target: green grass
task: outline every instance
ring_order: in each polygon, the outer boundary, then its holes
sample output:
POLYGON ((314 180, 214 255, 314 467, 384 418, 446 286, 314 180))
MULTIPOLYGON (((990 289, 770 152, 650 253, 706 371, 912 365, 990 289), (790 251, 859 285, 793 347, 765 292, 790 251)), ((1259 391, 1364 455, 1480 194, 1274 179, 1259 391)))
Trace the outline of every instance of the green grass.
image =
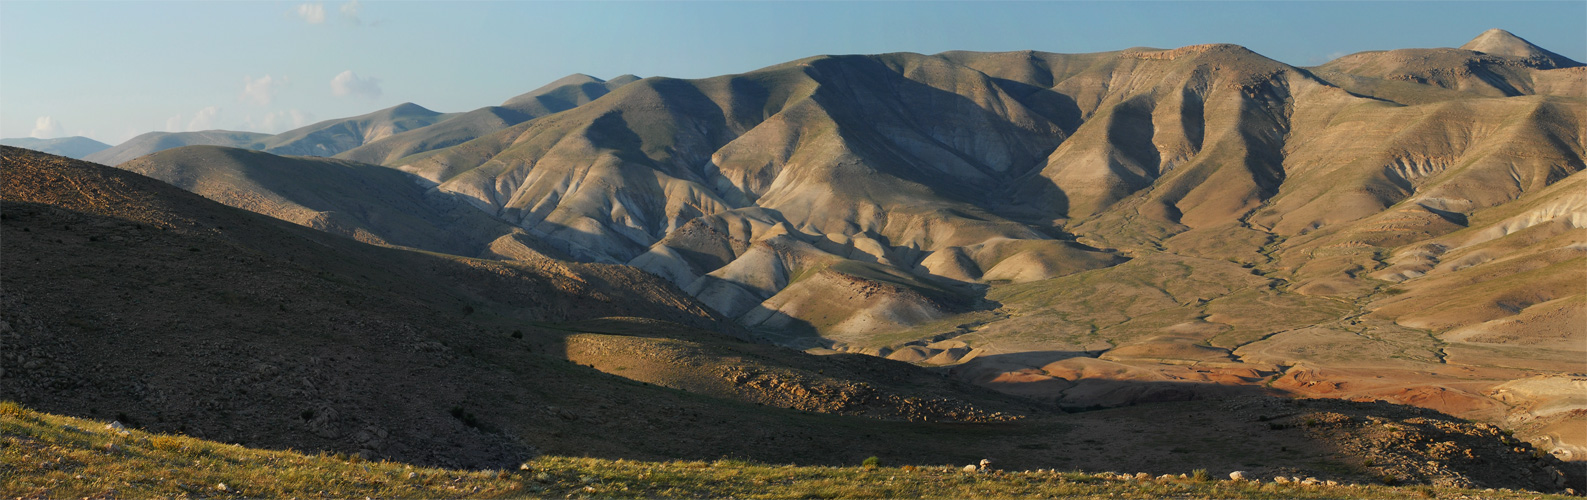
MULTIPOLYGON (((734 460, 653 462, 545 456, 527 462, 520 469, 472 471, 419 467, 396 462, 368 461, 348 456, 253 449, 180 436, 128 430, 125 435, 105 428, 105 422, 50 415, 29 410, 9 401, 0 406, 0 497, 254 497, 499 498, 503 497, 788 498, 1256 498, 1425 498, 1428 487, 1398 488, 1378 485, 1308 486, 1219 480, 1202 472, 1185 479, 1139 481, 1100 474, 1055 471, 966 473, 957 466, 835 467, 762 464, 734 460)), ((1432 488, 1436 497, 1541 498, 1535 493, 1501 491, 1493 492, 1432 488)))

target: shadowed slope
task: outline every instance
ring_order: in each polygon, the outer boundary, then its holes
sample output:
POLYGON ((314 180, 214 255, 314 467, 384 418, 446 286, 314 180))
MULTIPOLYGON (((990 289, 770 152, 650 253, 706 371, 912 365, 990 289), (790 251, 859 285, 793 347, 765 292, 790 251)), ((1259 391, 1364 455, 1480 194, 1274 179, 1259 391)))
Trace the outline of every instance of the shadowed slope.
POLYGON ((533 244, 524 233, 445 194, 433 192, 418 178, 398 171, 350 161, 305 157, 282 157, 263 152, 207 146, 196 146, 166 150, 125 163, 117 167, 146 175, 225 204, 370 243, 399 245, 462 256, 484 256, 498 239, 533 244))
MULTIPOLYGON (((702 374, 731 366, 722 355, 760 357, 760 366, 780 373, 793 384, 757 387, 753 397, 803 401, 812 410, 837 411, 844 392, 801 393, 808 387, 865 386, 868 397, 907 403, 921 388, 872 374, 881 368, 904 380, 926 376, 918 368, 868 357, 842 360, 748 346, 727 336, 677 326, 733 330, 666 282, 631 268, 540 260, 521 264, 462 259, 373 246, 234 209, 132 173, 4 147, 4 296, 7 397, 62 413, 114 415, 132 425, 272 448, 331 449, 421 463, 485 467, 511 466, 542 451, 593 453, 612 457, 695 458, 726 454, 782 461, 831 460, 863 432, 896 434, 909 456, 930 457, 946 448, 923 437, 935 428, 878 426, 874 421, 776 411, 734 400, 750 396, 704 397, 632 382, 566 362, 580 327, 544 328, 544 323, 636 314, 655 319, 619 321, 629 330, 596 329, 604 335, 641 335, 658 342, 674 334, 709 354, 685 370, 702 374), (767 446, 798 439, 802 448, 767 446), (761 433, 746 440, 746 428, 761 433)), ((939 381, 930 401, 981 416, 997 412, 978 408, 1033 409, 991 393, 939 381)), ((900 420, 911 412, 881 414, 900 420)))

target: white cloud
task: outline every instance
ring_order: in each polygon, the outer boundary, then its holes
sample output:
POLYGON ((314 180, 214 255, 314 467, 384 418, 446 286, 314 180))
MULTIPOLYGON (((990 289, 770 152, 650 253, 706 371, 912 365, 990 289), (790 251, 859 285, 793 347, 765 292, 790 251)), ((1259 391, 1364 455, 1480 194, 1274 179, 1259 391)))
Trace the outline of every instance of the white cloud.
POLYGON ((286 111, 277 111, 266 113, 262 119, 256 121, 251 115, 245 119, 245 129, 253 131, 271 133, 276 133, 305 126, 313 122, 314 118, 313 114, 296 109, 286 111))
POLYGON ((325 20, 325 11, 323 3, 304 3, 297 6, 295 10, 295 14, 306 22, 312 24, 322 24, 325 20))
POLYGON ((214 129, 216 120, 221 109, 216 106, 208 106, 197 111, 188 123, 187 131, 198 131, 214 129))
POLYGON ((361 3, 357 0, 351 0, 340 7, 340 11, 352 24, 357 25, 361 24, 361 20, 359 16, 361 9, 361 3))
POLYGON ((191 118, 186 121, 185 129, 183 125, 184 120, 182 115, 171 116, 166 120, 164 130, 170 132, 186 132, 209 130, 216 129, 215 124, 218 120, 222 108, 215 106, 208 106, 195 112, 191 118))
POLYGON ((275 96, 289 81, 285 78, 275 78, 270 75, 266 75, 256 79, 245 75, 244 88, 240 96, 240 100, 252 101, 260 105, 269 105, 275 96))
POLYGON ((382 93, 379 79, 374 77, 361 77, 352 71, 348 70, 336 75, 331 82, 332 91, 335 96, 349 96, 354 95, 366 97, 371 99, 379 97, 382 93))
POLYGON ((57 120, 50 116, 40 116, 35 120, 35 125, 30 134, 31 137, 36 138, 43 139, 60 137, 65 135, 64 128, 57 120))

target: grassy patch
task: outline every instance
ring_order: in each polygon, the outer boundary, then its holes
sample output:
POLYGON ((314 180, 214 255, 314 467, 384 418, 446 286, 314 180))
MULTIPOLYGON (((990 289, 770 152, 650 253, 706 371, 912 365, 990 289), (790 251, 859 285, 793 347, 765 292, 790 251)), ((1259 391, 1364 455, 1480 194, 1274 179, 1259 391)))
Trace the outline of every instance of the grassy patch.
POLYGON ((880 460, 844 467, 776 465, 733 460, 652 462, 545 456, 526 462, 521 469, 472 471, 420 467, 394 462, 372 462, 346 456, 252 449, 180 436, 106 429, 106 423, 38 413, 9 402, 0 402, 0 495, 8 497, 275 497, 498 498, 502 497, 789 498, 1164 498, 1425 498, 1430 488, 1437 497, 1468 495, 1490 498, 1538 498, 1537 493, 1475 491, 1425 487, 1403 488, 1375 485, 1324 487, 1216 480, 1202 470, 1190 478, 1158 481, 1126 479, 1112 475, 1057 471, 968 473, 955 466, 879 466, 880 460))

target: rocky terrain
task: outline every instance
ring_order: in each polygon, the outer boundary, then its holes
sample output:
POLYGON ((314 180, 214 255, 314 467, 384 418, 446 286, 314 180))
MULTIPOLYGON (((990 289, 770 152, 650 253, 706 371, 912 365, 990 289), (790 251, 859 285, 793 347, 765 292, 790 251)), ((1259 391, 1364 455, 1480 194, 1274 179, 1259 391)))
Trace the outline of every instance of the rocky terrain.
POLYGON ((740 74, 698 80, 571 77, 489 108, 384 138, 339 154, 412 173, 412 182, 369 167, 184 147, 123 165, 228 204, 362 239, 472 257, 513 259, 519 252, 633 266, 660 276, 767 342, 822 353, 853 351, 948 370, 961 380, 1078 409, 1217 396, 1254 384, 1305 396, 1394 401, 1508 426, 1565 458, 1587 457, 1576 377, 1587 372, 1587 204, 1581 175, 1587 117, 1581 65, 1498 29, 1458 47, 1355 53, 1313 68, 1292 67, 1231 44, 1070 55, 1035 52, 820 56, 740 74), (1518 380, 1536 380, 1521 391, 1502 388, 1518 380))

